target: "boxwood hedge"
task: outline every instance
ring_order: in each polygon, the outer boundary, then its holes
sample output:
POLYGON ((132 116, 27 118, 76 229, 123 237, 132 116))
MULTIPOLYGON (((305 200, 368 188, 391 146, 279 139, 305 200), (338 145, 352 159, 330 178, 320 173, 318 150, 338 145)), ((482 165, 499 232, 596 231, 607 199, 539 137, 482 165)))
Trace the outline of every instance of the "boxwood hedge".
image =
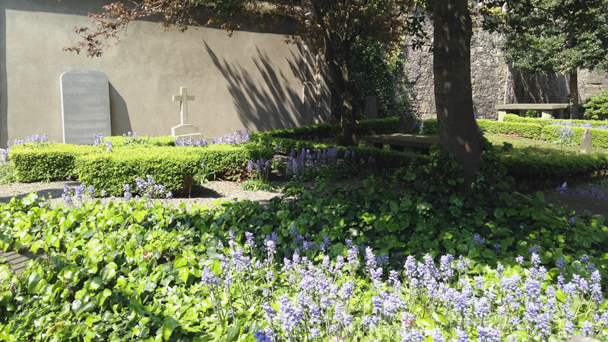
POLYGON ((75 145, 59 143, 28 143, 10 147, 9 158, 13 163, 15 170, 16 181, 23 182, 48 181, 65 179, 67 177, 76 177, 75 164, 75 160, 84 155, 100 150, 92 146, 75 145))
POLYGON ((201 168, 201 164, 205 165, 208 172, 220 174, 237 175, 245 171, 248 160, 268 159, 272 158, 274 151, 261 145, 248 143, 250 144, 219 144, 200 147, 170 147, 164 146, 156 147, 152 154, 149 148, 139 147, 116 149, 110 152, 88 154, 76 160, 76 171, 81 182, 89 186, 94 186, 97 192, 105 189, 108 195, 119 196, 123 194, 123 184, 130 184, 131 188, 135 189, 135 181, 137 177, 143 178, 147 175, 151 175, 157 184, 163 184, 166 190, 181 194, 189 193, 192 186, 192 178, 201 168))
POLYGON ((608 122, 604 121, 590 120, 577 120, 555 119, 528 118, 513 114, 508 114, 503 118, 504 122, 509 122, 532 123, 539 124, 543 126, 552 124, 558 124, 564 122, 570 122, 579 125, 588 124, 594 127, 603 126, 608 125, 608 122))
POLYGON ((478 123, 481 129, 490 133, 497 134, 517 134, 518 136, 533 139, 538 140, 542 139, 542 130, 543 126, 539 124, 535 123, 519 122, 502 122, 486 120, 477 120, 478 123))

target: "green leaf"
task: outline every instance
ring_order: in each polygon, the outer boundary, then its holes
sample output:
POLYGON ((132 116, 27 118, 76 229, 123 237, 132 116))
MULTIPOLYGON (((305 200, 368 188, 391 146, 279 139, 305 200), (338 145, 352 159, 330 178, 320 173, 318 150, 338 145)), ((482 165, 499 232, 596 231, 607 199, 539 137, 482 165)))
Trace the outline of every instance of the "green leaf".
POLYGON ((112 291, 108 289, 104 289, 102 292, 97 295, 97 304, 100 308, 102 306, 107 298, 112 295, 112 291))
POLYGON ((170 338, 174 330, 178 327, 179 327, 179 323, 176 318, 170 317, 166 319, 161 327, 161 331, 164 339, 167 340, 170 338))
POLYGON ((28 294, 34 294, 39 292, 42 286, 47 283, 45 282, 39 274, 31 274, 28 280, 28 294))
POLYGON ((75 299, 72 303, 72 310, 75 312, 77 312, 82 308, 83 304, 81 300, 77 299, 75 299))
POLYGON ((116 272, 114 268, 109 267, 109 265, 105 267, 104 268, 101 273, 101 280, 102 280, 104 284, 108 284, 116 275, 116 272))
POLYGON ((189 270, 187 267, 183 267, 179 269, 179 274, 178 274, 180 278, 185 282, 183 283, 187 283, 188 278, 189 274, 189 270))
POLYGON ((187 259, 186 259, 181 256, 177 256, 175 259, 174 264, 174 268, 180 268, 188 265, 188 263, 187 259))
POLYGON ((146 213, 145 211, 137 211, 134 215, 134 217, 138 223, 141 223, 145 217, 146 213))
POLYGON ((89 289, 95 291, 99 289, 101 287, 102 283, 102 279, 99 277, 94 277, 91 281, 89 287, 89 289))

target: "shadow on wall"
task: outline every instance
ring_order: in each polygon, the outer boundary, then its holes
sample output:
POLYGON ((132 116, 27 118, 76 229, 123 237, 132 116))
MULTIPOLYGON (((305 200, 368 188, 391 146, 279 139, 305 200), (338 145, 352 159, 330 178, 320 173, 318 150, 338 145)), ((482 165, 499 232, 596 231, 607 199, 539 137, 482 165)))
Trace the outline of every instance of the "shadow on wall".
POLYGON ((132 131, 127 105, 124 99, 112 84, 111 82, 109 85, 110 102, 111 124, 111 131, 113 136, 125 134, 132 131))
POLYGON ((515 103, 568 103, 568 97, 569 93, 567 76, 561 75, 545 75, 530 73, 525 73, 518 69, 509 67, 511 73, 513 78, 515 103))
POLYGON ((221 61, 205 41, 205 47, 213 62, 228 82, 228 87, 240 120, 247 129, 263 131, 283 128, 294 127, 306 124, 301 116, 302 103, 301 96, 288 86, 288 80, 281 70, 276 71, 269 57, 258 49, 258 55, 252 58, 256 67, 265 83, 261 84, 253 80, 259 80, 258 76, 247 70, 237 63, 228 63, 223 57, 221 61))

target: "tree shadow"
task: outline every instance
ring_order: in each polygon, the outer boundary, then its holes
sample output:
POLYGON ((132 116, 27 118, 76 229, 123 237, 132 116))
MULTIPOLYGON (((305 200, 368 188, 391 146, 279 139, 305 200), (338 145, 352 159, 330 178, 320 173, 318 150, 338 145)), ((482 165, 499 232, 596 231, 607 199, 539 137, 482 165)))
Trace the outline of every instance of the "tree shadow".
MULTIPOLYGON (((301 95, 288 86, 290 81, 283 71, 277 68, 267 54, 257 49, 257 55, 252 58, 257 70, 247 70, 238 62, 229 63, 225 58, 220 58, 205 41, 205 47, 214 64, 220 71, 228 83, 227 87, 233 98, 233 102, 240 120, 247 129, 262 131, 306 125, 309 121, 302 112, 303 104, 301 95), (255 82, 261 78, 263 83, 255 82)), ((292 55, 292 60, 288 59, 290 64, 299 65, 305 64, 302 58, 292 55)), ((299 78, 303 75, 295 75, 299 78)))

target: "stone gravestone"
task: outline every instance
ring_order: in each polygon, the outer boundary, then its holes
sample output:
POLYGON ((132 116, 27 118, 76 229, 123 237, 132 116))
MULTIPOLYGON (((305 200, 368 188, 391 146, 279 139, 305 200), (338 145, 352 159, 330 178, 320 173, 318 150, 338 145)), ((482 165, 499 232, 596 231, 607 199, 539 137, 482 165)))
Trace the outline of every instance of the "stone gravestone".
POLYGON ((180 95, 173 95, 173 101, 180 101, 180 110, 181 124, 173 127, 171 129, 172 136, 183 138, 187 138, 191 137, 195 139, 201 139, 203 138, 202 134, 198 132, 198 126, 190 124, 188 124, 188 101, 192 101, 196 98, 192 95, 187 95, 187 87, 180 87, 180 95))
POLYGON ((365 98, 364 109, 364 115, 366 119, 378 119, 378 115, 377 102, 376 98, 372 96, 369 96, 365 98))
POLYGON ((398 133, 409 134, 413 134, 413 128, 414 120, 413 116, 401 116, 400 118, 399 116, 398 129, 398 133))
POLYGON ((61 99, 63 130, 63 142, 71 144, 94 144, 94 134, 101 134, 105 136, 111 136, 110 100, 109 93, 109 79, 103 72, 92 70, 71 70, 62 74, 60 78, 61 99))
POLYGON ((589 153, 593 151, 592 142, 592 132, 590 128, 587 128, 582 135, 580 142, 581 146, 581 152, 584 153, 589 153))
POLYGON ((574 335, 567 341, 570 342, 601 342, 597 340, 592 338, 586 337, 579 335, 574 335))

